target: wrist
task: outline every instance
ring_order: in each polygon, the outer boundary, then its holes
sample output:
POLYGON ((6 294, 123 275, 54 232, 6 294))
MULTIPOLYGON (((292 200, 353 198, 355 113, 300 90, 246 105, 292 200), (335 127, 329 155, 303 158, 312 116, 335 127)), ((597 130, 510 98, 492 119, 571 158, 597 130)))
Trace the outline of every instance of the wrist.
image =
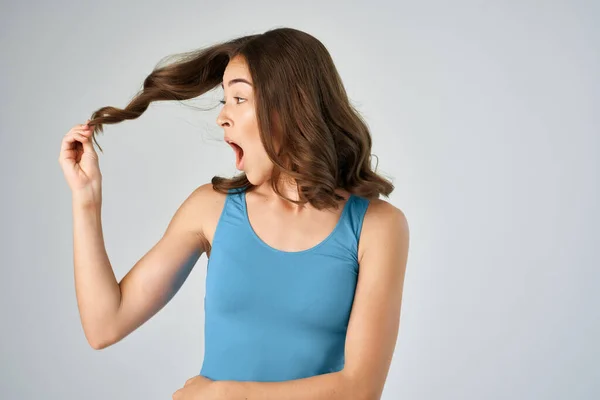
POLYGON ((80 190, 72 191, 72 198, 73 206, 80 208, 85 208, 100 209, 102 200, 100 195, 92 190, 84 190, 80 190))

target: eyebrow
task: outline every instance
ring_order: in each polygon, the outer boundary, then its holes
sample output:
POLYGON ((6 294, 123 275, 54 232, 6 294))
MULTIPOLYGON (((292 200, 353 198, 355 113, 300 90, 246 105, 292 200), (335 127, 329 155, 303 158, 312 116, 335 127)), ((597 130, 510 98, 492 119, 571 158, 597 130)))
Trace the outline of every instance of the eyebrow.
MULTIPOLYGON (((240 82, 245 83, 251 86, 253 85, 248 81, 246 79, 240 78, 236 78, 231 80, 228 82, 228 87, 232 85, 233 84, 240 82)), ((221 87, 224 88, 223 82, 221 82, 221 87)))

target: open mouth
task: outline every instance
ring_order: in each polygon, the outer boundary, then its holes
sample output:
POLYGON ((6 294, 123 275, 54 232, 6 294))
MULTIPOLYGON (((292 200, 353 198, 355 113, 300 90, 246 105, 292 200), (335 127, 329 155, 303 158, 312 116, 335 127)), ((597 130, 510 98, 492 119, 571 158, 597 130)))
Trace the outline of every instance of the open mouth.
POLYGON ((236 156, 236 168, 240 171, 243 167, 243 160, 244 152, 242 148, 238 145, 231 141, 226 142, 232 147, 235 152, 236 156))

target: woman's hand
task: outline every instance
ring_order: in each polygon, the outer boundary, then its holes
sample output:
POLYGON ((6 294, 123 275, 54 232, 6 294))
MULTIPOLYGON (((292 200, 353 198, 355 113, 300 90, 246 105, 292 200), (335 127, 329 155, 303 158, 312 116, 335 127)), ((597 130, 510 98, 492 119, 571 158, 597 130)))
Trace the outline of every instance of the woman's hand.
POLYGON ((180 389, 175 392, 172 397, 173 400, 222 400, 221 395, 217 389, 217 384, 212 380, 201 375, 199 375, 187 380, 183 388, 180 389))
POLYGON ((100 197, 102 175, 99 167, 98 156, 92 144, 91 140, 94 129, 86 124, 90 121, 88 119, 85 124, 79 124, 72 127, 62 139, 59 157, 59 162, 62 168, 66 180, 73 193, 83 192, 92 194, 95 198, 100 197))

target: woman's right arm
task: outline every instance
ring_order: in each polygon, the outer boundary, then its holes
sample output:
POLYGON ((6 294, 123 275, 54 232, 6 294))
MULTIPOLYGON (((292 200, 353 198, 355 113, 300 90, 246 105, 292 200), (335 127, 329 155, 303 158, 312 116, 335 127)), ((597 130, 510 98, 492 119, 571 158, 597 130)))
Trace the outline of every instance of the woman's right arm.
POLYGON ((99 167, 98 156, 90 140, 93 134, 89 119, 85 124, 76 124, 62 138, 59 161, 72 194, 75 289, 80 317, 86 338, 93 348, 102 349, 122 339, 150 318, 166 305, 180 288, 198 259, 208 247, 201 225, 210 211, 207 206, 214 204, 212 184, 208 183, 197 188, 183 203, 176 212, 162 237, 133 267, 119 283, 116 279, 105 248, 101 220, 102 188, 102 175, 99 167))
POLYGON ((87 340, 94 349, 103 349, 121 340, 148 320, 167 304, 181 287, 200 256, 206 251, 207 243, 202 234, 199 224, 203 219, 202 212, 203 194, 212 191, 212 184, 206 184, 195 190, 183 203, 176 212, 162 237, 132 268, 118 284, 106 251, 102 231, 100 207, 74 196, 73 208, 74 226, 74 258, 76 295, 82 324, 87 340))

